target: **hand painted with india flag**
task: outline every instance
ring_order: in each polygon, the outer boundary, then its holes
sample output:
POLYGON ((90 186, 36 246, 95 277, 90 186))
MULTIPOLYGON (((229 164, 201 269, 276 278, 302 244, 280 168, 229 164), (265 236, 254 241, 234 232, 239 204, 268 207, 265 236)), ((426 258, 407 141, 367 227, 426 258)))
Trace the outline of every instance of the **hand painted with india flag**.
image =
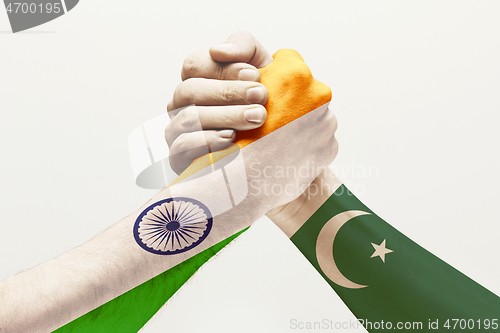
MULTIPOLYGON (((171 120, 165 131, 167 142, 170 148, 170 163, 173 170, 179 174, 195 159, 208 153, 226 148, 236 139, 236 131, 252 130, 263 125, 267 116, 264 106, 268 99, 268 92, 265 86, 260 83, 260 74, 259 70, 272 62, 273 58, 252 34, 244 30, 231 35, 225 43, 193 53, 185 59, 181 74, 183 82, 179 85, 167 107, 171 120), (193 104, 197 107, 186 107, 193 104)), ((290 216, 296 214, 300 206, 304 212, 304 207, 311 195, 316 196, 321 185, 328 177, 322 172, 307 190, 303 189, 298 193, 299 197, 287 204, 278 207, 269 212, 268 216, 283 229, 283 225, 289 222, 290 216)), ((337 153, 338 147, 334 134, 337 126, 335 117, 331 114, 328 120, 331 125, 327 128, 332 138, 325 147, 326 154, 333 160, 337 153)), ((305 126, 315 126, 313 123, 305 126)), ((273 150, 278 147, 268 147, 273 150)))

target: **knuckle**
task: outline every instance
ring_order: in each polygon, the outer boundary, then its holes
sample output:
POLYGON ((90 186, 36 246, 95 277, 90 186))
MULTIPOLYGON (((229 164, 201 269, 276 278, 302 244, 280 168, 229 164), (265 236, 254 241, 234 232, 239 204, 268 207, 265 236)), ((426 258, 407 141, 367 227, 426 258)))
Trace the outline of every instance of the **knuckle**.
POLYGON ((332 125, 332 132, 335 133, 337 131, 338 127, 338 122, 336 116, 332 114, 332 121, 331 119, 332 125))
POLYGON ((221 114, 218 120, 218 127, 222 128, 223 127, 228 127, 235 126, 237 121, 236 122, 235 117, 233 113, 229 113, 227 112, 222 114, 221 114))
POLYGON ((176 136, 174 132, 174 129, 172 123, 173 122, 169 122, 166 127, 164 131, 165 141, 166 139, 167 144, 169 147, 170 150, 171 148, 171 147, 176 138, 176 136))
POLYGON ((254 37, 252 33, 250 31, 246 30, 243 30, 236 32, 234 35, 238 37, 238 38, 253 39, 254 37))
POLYGON ((172 169, 175 173, 180 174, 181 174, 188 165, 189 162, 184 159, 179 156, 174 155, 170 154, 169 157, 169 162, 172 169))
POLYGON ((228 65, 218 64, 217 65, 213 67, 213 74, 212 72, 213 77, 218 78, 224 80, 230 79, 231 78, 228 72, 229 67, 228 65))
POLYGON ((183 134, 179 135, 173 143, 171 149, 169 150, 169 154, 172 158, 172 156, 176 156, 176 158, 183 158, 185 154, 189 149, 188 141, 186 136, 184 132, 183 134))
POLYGON ((339 149, 339 145, 338 140, 334 137, 333 136, 332 149, 335 157, 337 154, 339 149))
POLYGON ((204 49, 199 51, 195 52, 186 57, 183 63, 181 74, 182 79, 185 80, 193 77, 197 77, 199 75, 200 71, 200 56, 203 51, 204 53, 204 49))
POLYGON ((224 84, 221 89, 217 92, 217 98, 230 104, 234 104, 241 100, 241 94, 237 88, 232 85, 228 84, 224 84))
POLYGON ((167 105, 167 111, 170 118, 172 118, 172 113, 170 112, 174 110, 173 100, 170 100, 167 105))
POLYGON ((201 130, 201 126, 198 114, 195 106, 192 107, 187 107, 181 110, 177 115, 174 120, 174 124, 179 134, 201 130))
POLYGON ((335 137, 333 139, 331 151, 330 162, 334 160, 337 157, 339 149, 339 145, 338 142, 335 137))
POLYGON ((176 142, 173 143, 169 150, 169 156, 171 160, 174 157, 178 158, 179 150, 177 149, 178 143, 176 142))
POLYGON ((190 164, 193 159, 208 153, 209 151, 209 143, 204 139, 203 132, 196 133, 185 133, 180 135, 173 145, 169 152, 169 156, 171 160, 175 158, 184 163, 190 164))
POLYGON ((170 162, 171 164, 180 158, 179 153, 175 150, 175 146, 171 146, 173 147, 169 150, 169 156, 170 162))
POLYGON ((338 124, 337 119, 333 111, 329 109, 327 109, 320 122, 325 129, 333 134, 337 131, 338 124))
POLYGON ((188 79, 179 84, 175 90, 174 93, 173 99, 176 106, 183 106, 191 104, 192 99, 193 97, 191 93, 192 87, 192 83, 191 79, 188 79))

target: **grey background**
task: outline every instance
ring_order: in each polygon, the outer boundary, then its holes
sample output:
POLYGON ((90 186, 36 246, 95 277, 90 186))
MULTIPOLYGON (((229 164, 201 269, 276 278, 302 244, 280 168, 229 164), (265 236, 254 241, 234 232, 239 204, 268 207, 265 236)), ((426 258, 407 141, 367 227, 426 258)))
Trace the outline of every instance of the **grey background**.
MULTIPOLYGON (((307 1, 235 3, 231 1, 175 2, 85 1, 65 16, 26 32, 12 36, 5 11, 0 11, 0 113, 0 280, 50 259, 82 243, 131 212, 156 192, 135 187, 128 159, 127 136, 137 125, 163 112, 180 78, 181 61, 191 52, 222 42, 235 30, 249 29, 272 53, 282 47, 298 49, 317 78, 334 89, 333 109, 339 120, 340 154, 332 166, 340 177, 372 210, 412 239, 500 296, 498 200, 500 186, 498 147, 500 69, 499 22, 497 18, 500 3, 492 1, 307 1), (377 169, 369 176, 358 175, 359 168, 377 169)), ((349 314, 330 289, 270 223, 262 219, 255 230, 205 268, 163 310, 143 332, 255 332, 288 332, 290 319, 349 321, 349 314)))

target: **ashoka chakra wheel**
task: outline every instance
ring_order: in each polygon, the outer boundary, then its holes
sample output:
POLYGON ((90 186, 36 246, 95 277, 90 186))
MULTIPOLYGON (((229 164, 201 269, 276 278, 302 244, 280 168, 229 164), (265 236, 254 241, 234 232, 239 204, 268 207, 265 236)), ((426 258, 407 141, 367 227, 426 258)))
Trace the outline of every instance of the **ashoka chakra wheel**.
POLYGON ((190 250, 200 244, 208 235, 212 227, 212 220, 211 213, 205 205, 198 201, 193 199, 179 197, 162 200, 151 205, 142 212, 137 219, 134 226, 134 237, 138 244, 145 250, 155 254, 168 255, 180 253, 190 250))

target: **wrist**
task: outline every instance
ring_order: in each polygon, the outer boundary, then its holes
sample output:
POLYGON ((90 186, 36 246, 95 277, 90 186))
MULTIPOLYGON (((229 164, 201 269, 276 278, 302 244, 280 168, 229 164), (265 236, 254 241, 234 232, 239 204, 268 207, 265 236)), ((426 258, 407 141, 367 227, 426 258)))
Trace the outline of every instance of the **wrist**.
POLYGON ((266 215, 270 219, 290 238, 338 188, 342 183, 328 167, 320 173, 303 193, 296 199, 286 204, 269 211, 266 215))

